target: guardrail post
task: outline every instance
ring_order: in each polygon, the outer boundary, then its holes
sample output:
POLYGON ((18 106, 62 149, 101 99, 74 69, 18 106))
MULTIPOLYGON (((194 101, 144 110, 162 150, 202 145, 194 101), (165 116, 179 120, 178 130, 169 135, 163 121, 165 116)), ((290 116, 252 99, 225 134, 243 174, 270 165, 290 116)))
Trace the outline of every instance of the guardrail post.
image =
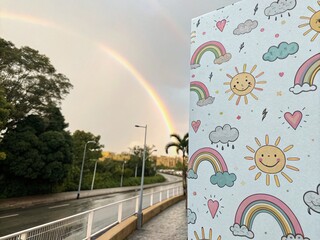
POLYGON ((92 227, 93 219, 93 211, 91 211, 91 213, 90 211, 88 215, 87 230, 86 239, 90 240, 91 238, 92 227))
POLYGON ((159 202, 163 201, 162 200, 162 192, 160 192, 159 195, 159 202))
POLYGON ((118 222, 121 223, 122 219, 122 203, 119 203, 118 208, 118 222))
POLYGON ((153 192, 150 196, 150 206, 154 205, 153 204, 153 192))
POLYGON ((169 190, 170 192, 169 188, 167 191, 167 199, 168 199, 170 195, 168 194, 170 194, 169 190))
POLYGON ((19 239, 22 240, 27 240, 27 233, 23 233, 21 234, 19 239))
POLYGON ((175 196, 175 189, 173 187, 173 196, 175 196))
POLYGON ((138 212, 139 204, 139 199, 137 196, 136 201, 136 205, 135 210, 136 214, 138 212))

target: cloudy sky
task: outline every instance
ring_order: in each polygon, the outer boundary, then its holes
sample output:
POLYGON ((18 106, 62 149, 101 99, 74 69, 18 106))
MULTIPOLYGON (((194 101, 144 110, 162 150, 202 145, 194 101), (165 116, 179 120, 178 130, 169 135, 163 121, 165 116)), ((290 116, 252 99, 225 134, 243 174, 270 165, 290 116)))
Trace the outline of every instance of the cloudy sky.
MULTIPOLYGON (((80 129, 101 136, 101 143, 105 145, 105 150, 116 152, 128 151, 129 147, 143 144, 144 129, 134 128, 135 124, 148 125, 147 145, 156 145, 157 155, 165 155, 164 147, 170 140, 169 135, 174 132, 183 135, 189 130, 189 120, 190 38, 191 19, 232 3, 238 0, 99 0, 94 1, 76 0, 45 0, 0 0, 0 36, 18 46, 29 46, 48 56, 58 71, 66 75, 75 87, 62 103, 62 110, 71 132, 80 129)), ((176 154, 172 150, 171 155, 176 154)))

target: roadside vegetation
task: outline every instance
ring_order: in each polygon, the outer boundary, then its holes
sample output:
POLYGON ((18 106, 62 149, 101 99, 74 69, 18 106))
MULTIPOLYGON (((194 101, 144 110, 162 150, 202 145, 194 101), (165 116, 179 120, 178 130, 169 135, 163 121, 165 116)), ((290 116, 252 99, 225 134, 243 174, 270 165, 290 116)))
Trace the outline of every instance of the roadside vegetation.
MULTIPOLYGON (((94 189, 120 186, 121 177, 123 172, 123 186, 139 185, 140 181, 143 149, 137 146, 130 150, 130 159, 123 165, 124 161, 109 159, 101 160, 103 145, 99 143, 101 136, 81 130, 71 133, 61 111, 61 103, 73 87, 69 79, 63 74, 58 72, 51 63, 48 57, 29 47, 17 47, 12 43, 0 38, 0 198, 4 198, 69 191, 77 191, 83 156, 85 156, 83 172, 82 190, 91 188, 94 166, 97 161, 94 189), (85 150, 85 145, 90 141, 88 146, 85 150)), ((156 174, 155 160, 151 158, 152 147, 148 147, 146 157, 145 184, 166 181, 162 176, 156 174)))

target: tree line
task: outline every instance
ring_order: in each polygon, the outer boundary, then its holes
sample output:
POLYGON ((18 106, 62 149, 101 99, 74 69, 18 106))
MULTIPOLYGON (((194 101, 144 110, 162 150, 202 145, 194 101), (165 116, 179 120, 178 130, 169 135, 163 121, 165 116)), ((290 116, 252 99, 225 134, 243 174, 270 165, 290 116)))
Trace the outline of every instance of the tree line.
MULTIPOLYGON (((101 157, 103 145, 99 143, 100 137, 88 132, 78 130, 71 134, 67 129, 68 126, 61 111, 61 103, 73 87, 69 79, 63 74, 58 72, 51 63, 48 57, 29 47, 17 47, 9 41, 0 38, 0 198, 76 190, 78 186, 81 165, 83 156, 84 146, 88 141, 94 141, 86 151, 86 159, 84 169, 83 189, 90 189, 94 163, 101 157)), ((97 172, 95 184, 96 188, 112 187, 119 186, 119 180, 122 174, 122 162, 107 159, 97 162, 97 172)), ((140 180, 134 177, 136 166, 137 168, 137 176, 141 175, 141 153, 143 149, 137 146, 131 150, 131 155, 124 172, 124 185, 133 185, 140 180)), ((146 181, 165 181, 160 175, 154 178, 147 178, 155 175, 155 169, 152 161, 148 160, 146 164, 146 181)), ((148 147, 147 156, 151 153, 153 147, 148 147)))

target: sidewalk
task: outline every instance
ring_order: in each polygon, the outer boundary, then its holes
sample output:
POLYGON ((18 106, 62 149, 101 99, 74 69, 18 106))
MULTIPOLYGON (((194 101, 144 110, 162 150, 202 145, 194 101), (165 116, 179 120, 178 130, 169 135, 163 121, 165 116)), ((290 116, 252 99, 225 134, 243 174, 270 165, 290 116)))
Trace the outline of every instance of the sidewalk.
POLYGON ((187 240, 187 221, 185 205, 185 201, 180 201, 180 202, 172 206, 155 217, 145 224, 141 230, 136 230, 133 234, 129 236, 127 240, 148 240, 152 239, 165 240, 169 239, 180 240, 187 240))

